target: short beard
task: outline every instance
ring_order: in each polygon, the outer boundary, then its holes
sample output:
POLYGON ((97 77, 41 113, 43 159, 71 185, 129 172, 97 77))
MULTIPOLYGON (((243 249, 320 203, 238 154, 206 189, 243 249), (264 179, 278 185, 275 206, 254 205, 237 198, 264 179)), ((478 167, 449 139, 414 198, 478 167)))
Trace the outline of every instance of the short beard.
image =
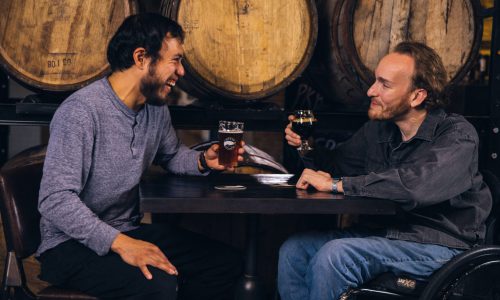
POLYGON ((142 79, 140 83, 140 91, 146 97, 145 103, 150 105, 157 106, 162 106, 166 104, 166 98, 160 97, 160 91, 164 84, 164 83, 158 80, 154 75, 156 71, 156 67, 153 63, 149 68, 147 77, 142 79))
POLYGON ((402 101, 395 106, 386 108, 384 110, 376 112, 370 108, 368 111, 368 116, 370 120, 389 121, 397 121, 400 117, 404 115, 409 111, 411 107, 410 102, 409 104, 406 98, 405 101, 402 101))

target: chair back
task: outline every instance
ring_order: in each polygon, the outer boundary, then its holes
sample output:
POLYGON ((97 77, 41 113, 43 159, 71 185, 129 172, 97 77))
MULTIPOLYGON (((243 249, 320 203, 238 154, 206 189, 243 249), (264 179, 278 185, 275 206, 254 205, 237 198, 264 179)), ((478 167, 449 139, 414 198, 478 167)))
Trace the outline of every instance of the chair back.
POLYGON ((43 166, 46 150, 46 146, 37 146, 28 149, 18 154, 12 158, 4 165, 0 171, 0 207, 8 253, 13 250, 18 258, 23 259, 33 254, 40 243, 40 225, 39 227, 40 215, 38 209, 38 198, 43 166))

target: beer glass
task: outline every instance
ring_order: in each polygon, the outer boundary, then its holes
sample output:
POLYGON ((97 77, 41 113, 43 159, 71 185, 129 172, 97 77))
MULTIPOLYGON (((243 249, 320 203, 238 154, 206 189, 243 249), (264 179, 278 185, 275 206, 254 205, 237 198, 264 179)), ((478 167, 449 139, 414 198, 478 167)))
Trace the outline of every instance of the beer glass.
POLYGON ((305 154, 309 151, 314 150, 308 143, 308 138, 312 135, 315 125, 317 121, 312 111, 313 110, 297 110, 293 112, 295 118, 292 122, 292 130, 300 136, 301 140, 301 145, 297 149, 301 154, 305 154))
POLYGON ((228 121, 220 120, 219 123, 219 129, 218 133, 219 141, 219 164, 224 166, 228 168, 231 167, 236 167, 238 162, 238 151, 241 146, 241 142, 243 134, 244 126, 243 122, 228 121))

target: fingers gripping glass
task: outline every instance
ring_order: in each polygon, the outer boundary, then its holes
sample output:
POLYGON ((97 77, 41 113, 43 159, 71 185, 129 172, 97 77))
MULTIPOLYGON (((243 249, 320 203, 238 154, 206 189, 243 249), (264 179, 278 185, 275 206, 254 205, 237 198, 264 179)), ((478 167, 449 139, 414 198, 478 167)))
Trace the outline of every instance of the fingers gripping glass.
POLYGON ((292 129, 295 133, 299 135, 301 139, 301 144, 297 149, 299 153, 303 155, 314 149, 309 145, 308 140, 313 133, 314 127, 317 121, 312 111, 313 110, 298 110, 293 112, 295 118, 292 122, 292 129))

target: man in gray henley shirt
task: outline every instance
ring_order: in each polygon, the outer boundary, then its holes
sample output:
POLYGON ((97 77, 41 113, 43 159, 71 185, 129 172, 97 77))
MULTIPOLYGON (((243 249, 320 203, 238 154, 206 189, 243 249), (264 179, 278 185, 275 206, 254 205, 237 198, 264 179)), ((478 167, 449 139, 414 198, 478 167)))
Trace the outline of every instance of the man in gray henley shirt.
POLYGON ((199 175, 213 169, 224 170, 218 163, 217 144, 202 153, 191 150, 180 143, 172 126, 169 111, 165 103, 167 95, 184 72, 181 62, 183 33, 178 24, 162 16, 153 14, 141 14, 126 18, 108 45, 108 59, 113 72, 109 77, 103 78, 76 92, 63 102, 55 114, 50 127, 50 137, 40 190, 39 203, 42 241, 37 253, 42 264, 41 278, 54 284, 68 286, 102 298, 131 299, 176 299, 179 284, 179 299, 227 299, 231 297, 231 289, 241 270, 240 256, 232 249, 188 232, 162 225, 139 225, 140 216, 138 209, 138 186, 141 176, 152 163, 158 164, 173 173, 199 175))

